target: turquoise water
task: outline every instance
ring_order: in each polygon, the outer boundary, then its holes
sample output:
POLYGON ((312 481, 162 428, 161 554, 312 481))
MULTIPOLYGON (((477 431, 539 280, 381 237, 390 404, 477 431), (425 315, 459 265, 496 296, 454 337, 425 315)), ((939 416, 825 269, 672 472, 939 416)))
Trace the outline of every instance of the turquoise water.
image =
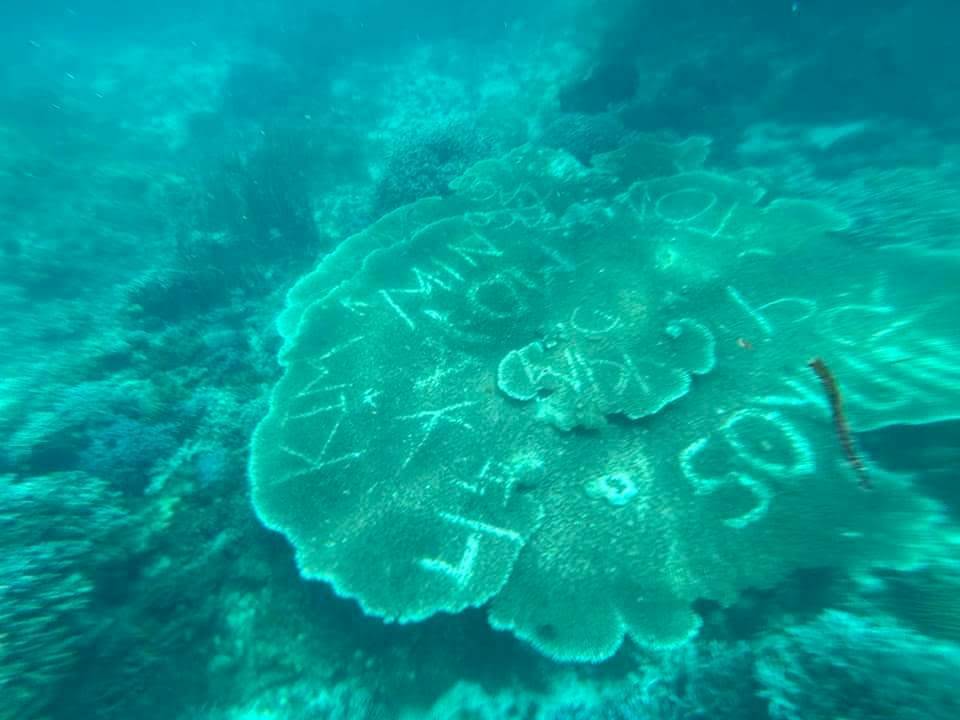
POLYGON ((954 686, 960 667, 960 533, 960 111, 954 33, 960 10, 948 2, 784 0, 416 1, 164 3, 161 8, 94 0, 65 4, 48 0, 0 15, 0 720, 657 720, 952 720, 960 715, 954 686))

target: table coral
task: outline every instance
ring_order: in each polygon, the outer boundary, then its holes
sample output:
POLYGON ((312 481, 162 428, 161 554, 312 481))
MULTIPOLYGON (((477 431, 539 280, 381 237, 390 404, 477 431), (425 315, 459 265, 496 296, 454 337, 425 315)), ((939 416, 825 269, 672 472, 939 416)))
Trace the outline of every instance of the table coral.
POLYGON ((905 255, 894 269, 889 252, 853 255, 843 244, 846 217, 815 201, 767 200, 755 184, 702 169, 707 143, 699 138, 675 146, 643 139, 586 167, 563 152, 527 146, 474 166, 451 184, 452 195, 403 207, 347 241, 297 284, 279 321, 284 371, 253 439, 250 466, 254 506, 262 522, 290 539, 303 577, 325 580, 372 615, 403 623, 486 604, 491 625, 511 631, 554 659, 599 661, 615 653, 627 635, 653 647, 685 642, 700 626, 692 605, 699 597, 729 603, 745 588, 769 586, 799 568, 826 565, 844 568, 911 561, 921 549, 939 512, 902 478, 876 471, 874 492, 860 491, 833 433, 828 403, 806 363, 815 355, 827 359, 843 387, 847 413, 854 431, 960 414, 960 354, 949 334, 950 307, 927 302, 931 287, 956 300, 949 267, 928 268, 917 255, 905 255))

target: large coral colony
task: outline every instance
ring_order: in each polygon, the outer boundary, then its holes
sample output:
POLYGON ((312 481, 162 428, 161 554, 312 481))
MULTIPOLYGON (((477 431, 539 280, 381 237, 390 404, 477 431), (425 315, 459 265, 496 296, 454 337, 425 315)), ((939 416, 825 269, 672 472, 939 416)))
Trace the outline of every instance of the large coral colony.
MULTIPOLYGON (((619 648, 626 634, 652 648, 677 645, 696 633, 701 621, 691 605, 700 598, 728 604, 745 589, 771 586, 803 567, 907 566, 925 551, 922 539, 936 536, 937 510, 901 477, 883 475, 869 495, 856 489, 863 465, 852 449, 836 395, 824 394, 805 364, 811 353, 828 358, 843 376, 851 421, 862 430, 944 416, 960 407, 960 370, 942 310, 927 307, 919 289, 886 272, 890 258, 854 258, 837 238, 848 218, 816 202, 782 199, 765 202, 758 186, 702 168, 708 142, 695 137, 677 145, 642 139, 583 165, 563 152, 528 146, 473 166, 452 183, 453 195, 402 207, 346 241, 294 287, 279 321, 283 375, 271 394, 269 413, 255 431, 250 463, 253 498, 259 519, 291 540, 303 577, 323 579, 370 614, 402 623, 485 605, 492 626, 507 629, 556 660, 604 660, 619 648), (926 310, 907 320, 907 308, 926 310)), ((919 270, 924 261, 905 252, 896 263, 919 270)), ((951 293, 947 272, 931 279, 934 289, 951 293)))

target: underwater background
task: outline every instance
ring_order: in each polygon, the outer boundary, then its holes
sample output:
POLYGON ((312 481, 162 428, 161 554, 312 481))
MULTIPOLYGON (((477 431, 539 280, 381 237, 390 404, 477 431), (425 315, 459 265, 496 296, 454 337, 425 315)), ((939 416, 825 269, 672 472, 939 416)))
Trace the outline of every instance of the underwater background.
POLYGON ((0 7, 0 720, 414 720, 780 720, 960 718, 960 486, 960 87, 957 82, 960 5, 946 0, 489 0, 169 1, 42 0, 0 7))

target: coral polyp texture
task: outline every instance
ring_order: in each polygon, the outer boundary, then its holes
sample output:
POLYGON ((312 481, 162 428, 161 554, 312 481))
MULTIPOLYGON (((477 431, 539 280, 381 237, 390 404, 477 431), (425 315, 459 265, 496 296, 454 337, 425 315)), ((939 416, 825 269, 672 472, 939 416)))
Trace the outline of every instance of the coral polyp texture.
POLYGON ((684 642, 700 625, 691 604, 700 597, 728 604, 745 588, 769 586, 799 568, 906 564, 916 556, 939 512, 903 479, 873 467, 875 490, 861 490, 834 434, 829 403, 807 361, 819 355, 834 369, 853 431, 954 416, 960 411, 960 353, 949 333, 948 307, 925 302, 934 283, 939 296, 955 297, 948 266, 926 274, 926 287, 910 284, 911 254, 890 274, 889 249, 872 264, 869 252, 850 253, 843 240, 847 218, 816 202, 765 198, 761 187, 702 169, 707 141, 695 139, 674 146, 644 139, 584 166, 564 152, 526 146, 474 166, 452 184, 452 194, 401 208, 347 241, 293 288, 280 321, 284 374, 272 392, 269 413, 255 431, 250 462, 253 500, 260 519, 292 542, 303 577, 324 580, 372 615, 401 623, 486 605, 493 627, 508 629, 554 659, 598 661, 613 655, 626 636, 656 647, 684 642))

